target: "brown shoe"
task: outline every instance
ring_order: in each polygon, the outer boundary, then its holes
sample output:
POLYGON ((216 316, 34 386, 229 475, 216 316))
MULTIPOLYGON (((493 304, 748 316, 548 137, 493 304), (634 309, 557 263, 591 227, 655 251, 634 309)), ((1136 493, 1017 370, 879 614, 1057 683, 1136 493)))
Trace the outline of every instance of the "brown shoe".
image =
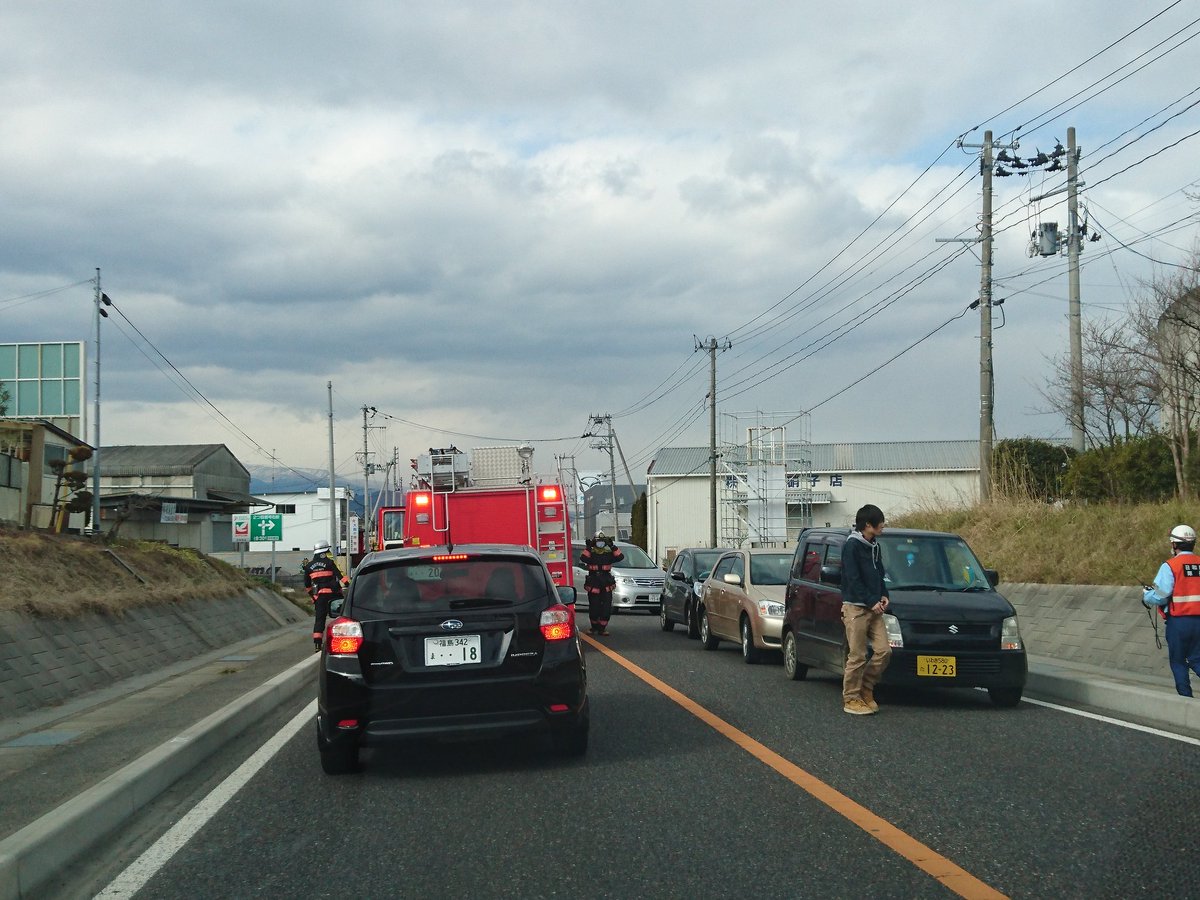
POLYGON ((845 703, 843 712, 854 715, 870 715, 875 712, 860 698, 853 698, 845 703))
POLYGON ((864 688, 862 692, 862 699, 864 704, 873 712, 877 712, 879 708, 879 704, 875 701, 873 689, 868 689, 864 688))

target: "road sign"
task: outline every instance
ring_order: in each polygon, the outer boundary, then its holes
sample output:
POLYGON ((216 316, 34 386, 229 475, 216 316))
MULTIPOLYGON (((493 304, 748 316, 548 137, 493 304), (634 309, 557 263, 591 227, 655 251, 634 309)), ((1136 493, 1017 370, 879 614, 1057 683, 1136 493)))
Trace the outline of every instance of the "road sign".
POLYGON ((250 515, 246 514, 232 514, 232 530, 234 542, 249 542, 250 538, 250 515))
POLYGON ((279 541, 282 537, 282 514, 250 514, 250 541, 279 541))

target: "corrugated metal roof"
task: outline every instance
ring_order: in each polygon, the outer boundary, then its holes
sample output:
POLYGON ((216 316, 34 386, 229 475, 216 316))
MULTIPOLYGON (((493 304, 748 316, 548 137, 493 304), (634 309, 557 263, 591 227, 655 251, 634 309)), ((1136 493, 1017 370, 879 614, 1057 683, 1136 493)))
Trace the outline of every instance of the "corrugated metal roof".
POLYGON ((199 445, 124 446, 102 447, 100 454, 100 465, 103 476, 158 475, 191 475, 197 466, 214 453, 224 450, 229 452, 223 443, 199 445))
MULTIPOLYGON (((861 472, 979 471, 979 443, 975 440, 951 440, 947 441, 930 441, 810 444, 788 443, 786 453, 788 470, 834 473, 861 472)), ((709 447, 664 447, 657 452, 650 473, 653 477, 699 475, 707 474, 709 466, 709 447)), ((744 447, 738 446, 728 451, 725 459, 734 465, 743 465, 746 456, 744 447)))

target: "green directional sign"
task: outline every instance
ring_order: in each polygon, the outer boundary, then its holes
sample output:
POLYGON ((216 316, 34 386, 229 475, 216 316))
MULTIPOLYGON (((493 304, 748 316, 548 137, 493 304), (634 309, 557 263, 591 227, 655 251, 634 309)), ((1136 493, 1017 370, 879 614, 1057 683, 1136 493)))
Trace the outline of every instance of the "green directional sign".
POLYGON ((278 541, 282 539, 282 514, 251 514, 250 519, 250 541, 278 541))

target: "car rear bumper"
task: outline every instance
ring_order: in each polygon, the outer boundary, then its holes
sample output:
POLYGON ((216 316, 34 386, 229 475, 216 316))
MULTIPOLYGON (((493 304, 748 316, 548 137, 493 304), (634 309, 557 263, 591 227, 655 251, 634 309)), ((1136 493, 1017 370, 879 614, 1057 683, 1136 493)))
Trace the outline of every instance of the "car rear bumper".
POLYGON ((1027 662, 1025 651, 922 651, 910 648, 892 650, 892 657, 880 683, 889 685, 944 687, 1023 688, 1027 677, 1027 662), (954 657, 956 672, 954 677, 917 675, 917 657, 930 655, 954 657))
POLYGON ((464 738, 576 727, 587 717, 586 676, 579 662, 571 662, 543 669, 535 678, 480 678, 441 683, 421 681, 398 684, 379 683, 368 685, 363 680, 327 669, 324 673, 317 720, 323 736, 330 743, 352 741, 367 746, 427 738, 464 738))

